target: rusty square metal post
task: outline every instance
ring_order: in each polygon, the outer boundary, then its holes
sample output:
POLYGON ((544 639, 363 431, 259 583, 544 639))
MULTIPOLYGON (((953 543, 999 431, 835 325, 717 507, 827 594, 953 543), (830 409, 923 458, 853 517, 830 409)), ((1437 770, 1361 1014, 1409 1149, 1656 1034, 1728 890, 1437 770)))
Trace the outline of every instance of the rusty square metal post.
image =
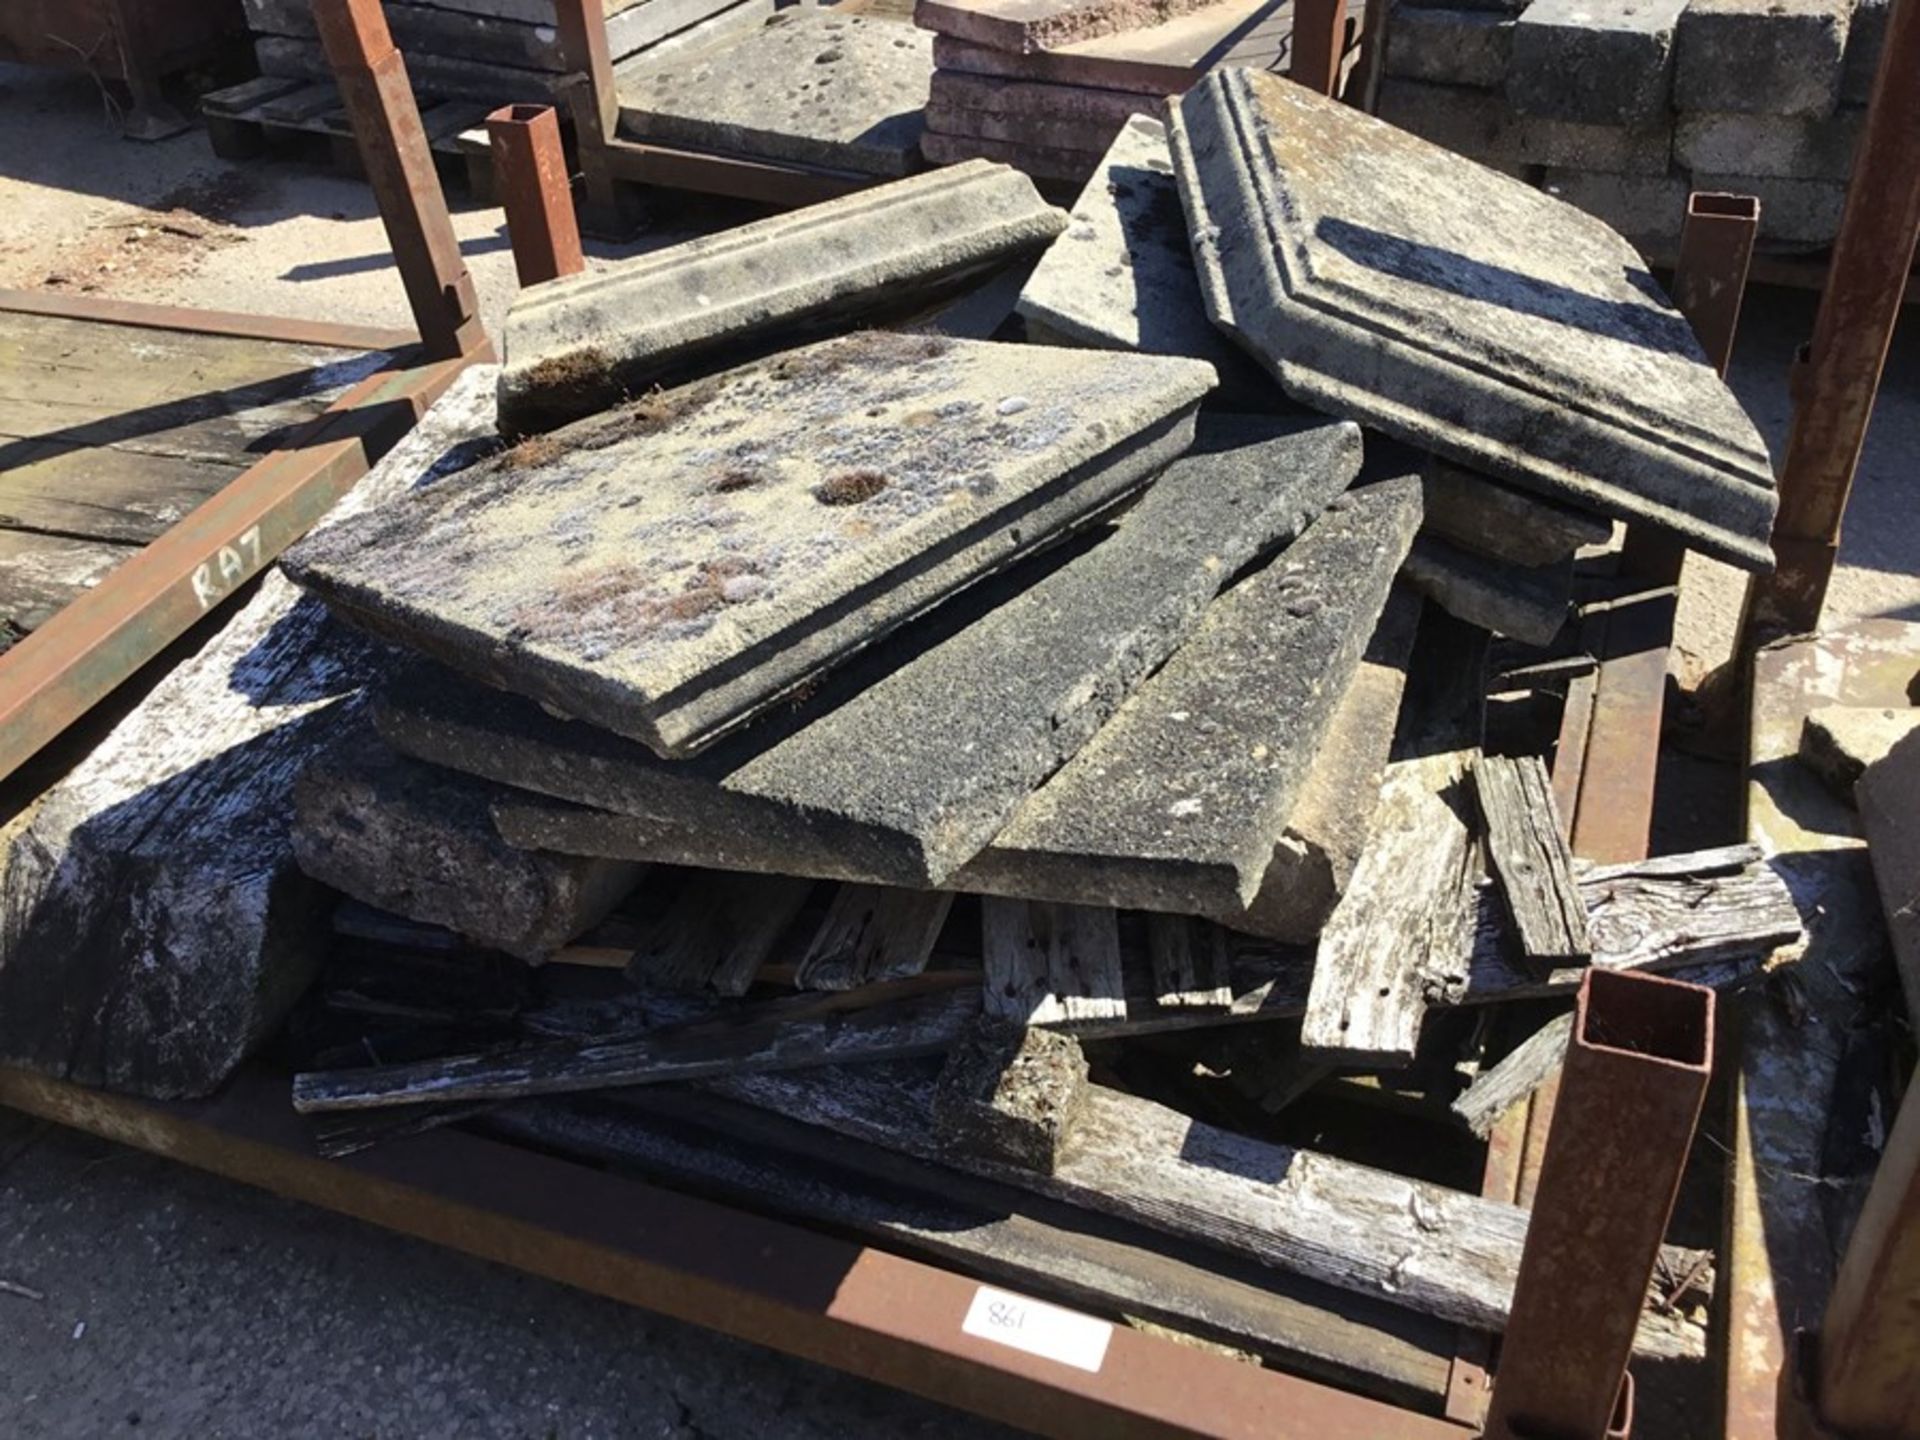
POLYGON ((1347 0, 1295 0, 1289 71, 1289 79, 1328 96, 1337 96, 1345 46, 1347 23, 1347 0))
POLYGON ((585 197, 584 216, 588 232, 604 238, 624 238, 635 229, 639 217, 632 187, 622 184, 614 169, 609 146, 618 128, 619 102, 606 28, 605 12, 600 0, 554 0, 555 22, 563 64, 568 72, 559 88, 573 123, 585 197))
POLYGON ((403 60, 394 45, 379 0, 312 0, 315 21, 353 127, 362 160, 427 354, 437 360, 477 353, 489 344, 478 316, 477 295, 458 246, 403 60))
POLYGON ((487 118, 496 192, 505 209, 517 275, 522 288, 584 271, 585 264, 556 113, 550 105, 511 105, 492 112, 487 118))
POLYGON ((1711 1069, 1714 1035, 1714 992, 1705 987, 1643 974, 1593 969, 1583 979, 1510 1315, 1502 1343, 1486 1434, 1504 1440, 1596 1440, 1624 1426, 1623 1384, 1645 1298, 1693 1138, 1711 1069))
POLYGON ((1920 83, 1920 0, 1894 0, 1864 130, 1857 141, 1846 202, 1810 344, 1793 377, 1794 412, 1778 482, 1780 508, 1772 536, 1777 568, 1751 585, 1741 627, 1739 654, 1749 655, 1773 638, 1817 630, 1840 542, 1841 526, 1920 235, 1920 83))

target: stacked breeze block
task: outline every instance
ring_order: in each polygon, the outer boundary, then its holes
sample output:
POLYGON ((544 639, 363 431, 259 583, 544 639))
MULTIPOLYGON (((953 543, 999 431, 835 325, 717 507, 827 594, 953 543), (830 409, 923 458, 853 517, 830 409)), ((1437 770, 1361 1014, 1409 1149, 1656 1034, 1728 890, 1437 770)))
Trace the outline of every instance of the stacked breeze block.
POLYGON ((1528 179, 1610 223, 1654 259, 1674 256, 1690 190, 1728 191, 1757 196, 1762 204, 1760 246, 1776 254, 1819 250, 1837 235, 1850 167, 1883 41, 1890 0, 1631 0, 1607 7, 1571 0, 1393 0, 1379 113, 1384 119, 1491 166, 1528 179))

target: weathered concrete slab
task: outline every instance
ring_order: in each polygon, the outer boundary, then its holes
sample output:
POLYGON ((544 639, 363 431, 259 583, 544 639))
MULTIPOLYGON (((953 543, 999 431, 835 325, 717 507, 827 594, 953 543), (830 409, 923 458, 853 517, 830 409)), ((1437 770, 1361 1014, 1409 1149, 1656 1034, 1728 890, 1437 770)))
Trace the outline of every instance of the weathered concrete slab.
POLYGON ((1151 115, 1158 102, 1131 92, 1048 83, 1035 83, 986 78, 951 71, 935 73, 931 83, 929 105, 1009 117, 1105 124, 1117 128, 1137 115, 1151 115))
POLYGON ((654 63, 621 67, 618 84, 622 134, 704 149, 815 164, 876 175, 899 176, 918 168, 918 144, 933 63, 927 35, 898 22, 813 8, 783 10, 763 26, 703 52, 678 53, 654 63))
POLYGON ((1209 312, 1297 398, 1521 487, 1558 496, 1586 509, 1671 528, 1699 549, 1750 568, 1766 568, 1775 496, 1766 444, 1629 245, 1606 227, 1545 195, 1347 107, 1270 76, 1234 69, 1214 74, 1169 109, 1176 169, 1209 312))
POLYGON ((1761 200, 1759 239, 1761 246, 1776 249, 1815 249, 1826 246, 1837 236, 1844 209, 1847 187, 1845 180, 1790 179, 1753 175, 1698 171, 1691 177, 1697 189, 1754 195, 1761 200))
POLYGON ((1283 62, 1292 27, 1292 0, 1223 0, 1162 22, 1023 54, 980 45, 945 34, 935 34, 933 56, 939 70, 1028 81, 1126 91, 1159 98, 1186 90, 1212 67, 1238 64, 1271 69, 1283 62))
POLYGON ((1492 88, 1499 88, 1506 78, 1515 22, 1507 15, 1498 11, 1429 7, 1395 3, 1391 17, 1385 66, 1388 76, 1446 84, 1492 88))
POLYGON ((1855 793, 1888 931, 1902 976, 1910 982, 1920 971, 1920 732, 1910 732, 1867 769, 1855 793))
POLYGON ((1384 605, 1393 577, 1419 524, 1419 481, 1411 475, 1367 485, 1342 496, 1288 551, 1215 602, 1192 637, 1075 757, 1034 794, 986 849, 954 877, 954 888, 1066 902, 1208 915, 1244 908, 1254 897, 1384 605))
POLYGON ((1365 798, 1377 794, 1390 753, 1407 680, 1408 666, 1423 601, 1401 581, 1394 586, 1360 664, 1346 690, 1256 894, 1244 910, 1213 917, 1233 929, 1291 944, 1313 944, 1347 886, 1371 830, 1374 807, 1365 798))
POLYGON ((1840 98, 1844 57, 1855 0, 1691 0, 1679 25, 1673 95, 1676 108, 1688 111, 1746 111, 1820 118, 1832 115, 1840 98))
POLYGON ((915 0, 914 23, 920 27, 997 50, 1023 54, 1129 30, 1201 9, 1207 0, 915 0))
POLYGON ((1671 92, 1676 28, 1690 0, 1642 0, 1633 4, 1595 5, 1589 0, 1534 0, 1516 21, 1506 82, 1507 99, 1522 113, 1589 124, 1635 126, 1662 118, 1671 92))
POLYGON ((1145 116, 1128 121, 1073 208, 1068 228, 1046 251, 1015 306, 1033 333, 1036 326, 1049 338, 1101 348, 1190 356, 1236 376, 1248 368, 1245 355, 1210 322, 1196 275, 1164 126, 1145 116))
POLYGON ((504 326, 500 405, 503 428, 512 434, 543 430, 610 407, 660 384, 712 371, 808 334, 850 330, 884 316, 908 313, 1022 255, 1035 253, 1065 228, 1066 215, 1044 202, 1026 175, 983 161, 894 182, 692 240, 596 270, 529 288, 515 298, 504 326))
POLYGON ((963 1153, 1052 1175, 1086 1105, 1088 1066, 1078 1041, 1071 1036, 982 1016, 970 1022, 946 1059, 933 1092, 931 1114, 937 1139, 963 1153))
POLYGON ((1359 433, 1347 424, 1209 420, 1195 453, 1175 463, 1111 535, 917 654, 874 656, 875 676, 848 699, 834 694, 781 720, 771 740, 757 727, 689 762, 672 763, 598 733, 420 679, 378 713, 382 730, 400 747, 528 789, 627 814, 598 822, 544 806, 499 816, 504 833, 519 843, 540 832, 571 853, 612 854, 918 887, 940 887, 1005 825, 1032 790, 1100 729, 1134 687, 1190 635, 1216 591, 1251 559, 1301 530, 1358 472, 1359 433))
POLYGON ((1105 120, 1076 120, 958 108, 934 99, 928 102, 926 121, 929 133, 1039 149, 1104 154, 1118 132, 1120 122, 1105 120))
POLYGON ((688 753, 983 574, 1013 561, 1141 485, 1190 444, 1193 409, 1214 378, 1199 362, 867 332, 810 347, 644 400, 528 442, 385 510, 333 529, 288 553, 287 572, 355 622, 470 674, 674 755, 688 753))
POLYGON ((1429 459, 1424 474, 1425 531, 1462 548, 1527 568, 1570 559, 1583 546, 1602 544, 1611 538, 1612 526, 1604 517, 1505 486, 1442 460, 1429 459))
POLYGON ((1841 799, 1852 800, 1855 787, 1867 769, 1886 757, 1901 741, 1920 728, 1920 709, 1833 705, 1810 710, 1805 719, 1799 746, 1799 760, 1813 769, 1841 799))
POLYGON ((1012 166, 1034 177, 1038 182, 1059 184, 1083 184, 1097 168, 1104 153, 1105 146, 1082 150, 1070 150, 1031 144, 998 141, 975 136, 946 135, 929 129, 921 138, 922 151, 927 160, 936 165, 948 165, 983 159, 1012 166))
POLYGON ((1677 161, 1690 170, 1711 173, 1844 181, 1850 176, 1853 149, 1863 128, 1864 110, 1845 110, 1825 119, 1721 112, 1681 115, 1675 128, 1674 153, 1677 161))
POLYGON ((1404 573, 1415 589, 1459 620, 1534 646, 1546 646, 1557 636, 1571 614, 1572 568, 1571 558, 1529 568, 1487 558, 1433 537, 1421 536, 1407 556, 1404 573))
POLYGON ((643 867, 634 864, 521 850, 502 841, 492 824, 490 806, 504 788, 456 772, 399 756, 378 741, 363 720, 353 735, 307 765, 295 789, 291 838, 295 857, 306 875, 378 908, 452 930, 477 943, 537 962, 605 917, 634 886, 643 867))

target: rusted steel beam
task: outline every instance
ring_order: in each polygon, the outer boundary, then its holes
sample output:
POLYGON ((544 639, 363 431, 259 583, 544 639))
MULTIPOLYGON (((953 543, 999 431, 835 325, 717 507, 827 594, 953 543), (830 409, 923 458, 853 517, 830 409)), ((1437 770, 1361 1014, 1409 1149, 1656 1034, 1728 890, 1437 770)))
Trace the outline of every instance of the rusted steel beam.
POLYGON ((1843 1256, 1815 1347, 1816 1403, 1823 1423, 1843 1435, 1908 1436, 1920 1433, 1920 1302, 1920 1074, 1908 1086, 1865 1203, 1843 1256))
POLYGON ((410 427, 467 363, 456 360, 383 371, 358 384, 290 442, 246 471, 0 656, 0 780, 6 777, 300 537, 410 427))
POLYGON ((1624 1379, 1633 1339, 1696 1127, 1712 1064, 1715 996, 1709 988, 1652 976, 1594 970, 1582 982, 1508 1325, 1502 1344, 1486 1434, 1505 1440, 1590 1440, 1621 1428, 1624 1379))
POLYGON ((1324 95, 1337 96, 1345 47, 1347 24, 1347 0, 1295 0, 1288 78, 1324 95))
POLYGON ((1622 863, 1646 857, 1650 842, 1669 653, 1677 607, 1677 593, 1671 583, 1620 596, 1606 603, 1601 647, 1595 652, 1600 661, 1578 800, 1571 827, 1571 846, 1576 856, 1599 863, 1622 863))
POLYGON ((1470 1432, 1440 1420, 1089 1317, 1071 1326, 1083 1338, 1072 1359, 1046 1358, 1046 1315, 1031 1313, 1024 1344, 1004 1340, 981 1297, 989 1288, 946 1269, 592 1167, 446 1128, 334 1162, 315 1157, 308 1128, 286 1106, 286 1076, 245 1072, 211 1101, 177 1103, 135 1101, 0 1067, 0 1104, 467 1253, 879 1381, 1044 1435, 1063 1437, 1218 1437, 1222 1440, 1470 1440, 1470 1432))
POLYGON ((1847 199, 1810 345, 1793 378, 1794 413, 1779 474, 1780 508, 1772 536, 1777 568, 1751 585, 1738 648, 1744 657, 1778 636, 1817 630, 1840 541, 1841 527, 1920 232, 1920 84, 1920 0, 1894 0, 1864 130, 1857 144, 1847 199))
POLYGON ((435 360, 478 354, 488 343, 479 318, 476 292, 458 246, 403 59, 393 44, 379 0, 312 0, 315 21, 354 131, 355 137, 427 355, 435 360))
POLYGON ((266 340, 288 344, 328 346, 354 351, 395 350, 416 345, 419 337, 411 331, 282 317, 269 317, 168 305, 157 305, 102 297, 0 288, 0 311, 207 335, 266 340))
POLYGON ((690 151, 618 139, 605 148, 605 158, 616 177, 638 184, 727 196, 785 208, 801 206, 836 198, 879 183, 876 177, 846 171, 690 151))
POLYGON ((565 76, 558 90, 573 122, 585 197, 586 229, 605 238, 623 238, 635 228, 638 208, 631 187, 621 183, 608 150, 618 136, 618 99, 601 0, 554 0, 555 22, 565 76))
POLYGON ((487 118, 496 192, 505 209, 517 275, 522 288, 584 271, 585 265, 556 111, 546 105, 512 105, 493 111, 487 118))

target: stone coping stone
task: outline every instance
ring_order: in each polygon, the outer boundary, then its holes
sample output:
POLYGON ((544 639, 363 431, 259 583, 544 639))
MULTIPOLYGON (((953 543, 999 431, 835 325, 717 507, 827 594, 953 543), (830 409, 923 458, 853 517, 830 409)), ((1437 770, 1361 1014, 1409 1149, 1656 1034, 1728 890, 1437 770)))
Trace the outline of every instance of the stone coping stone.
POLYGON ((1664 118, 1672 88, 1676 29, 1691 0, 1634 0, 1630 3, 1595 3, 1591 0, 1534 0, 1515 22, 1505 93, 1515 109, 1524 114, 1589 124, 1639 126, 1664 118))
POLYGON ((1678 164, 1693 172, 1846 182, 1850 175, 1854 148, 1864 127, 1865 110, 1847 109, 1825 119, 1720 112, 1685 114, 1677 119, 1674 138, 1674 158, 1678 164))
POLYGON ((288 552, 283 568, 353 622, 473 676, 644 742, 664 755, 687 754, 984 574, 1015 561, 1137 489, 1191 444, 1194 409, 1215 380, 1202 362, 865 331, 753 364, 535 438, 383 510, 333 528, 288 552))
POLYGON ((1097 168, 1104 153, 1104 147, 1074 150, 1030 144, 998 141, 975 136, 948 135, 930 130, 923 134, 921 142, 924 155, 934 165, 948 165, 983 159, 1010 165, 1032 176, 1041 183, 1083 184, 1097 168))
POLYGON ((1421 597, 1402 580, 1396 582, 1359 666, 1349 684, 1253 900, 1244 909, 1212 917, 1229 928, 1290 944, 1311 945, 1317 938, 1348 883, 1372 829, 1374 808, 1366 799, 1377 794, 1389 758, 1406 685, 1408 666, 1423 606, 1421 597))
POLYGON ((1102 348, 1188 356, 1214 364, 1224 377, 1246 369, 1246 356, 1214 326, 1207 314, 1194 264, 1163 124, 1138 115, 1127 122, 1074 205, 1066 231, 1046 251, 1015 306, 1028 323, 1068 342, 1102 348))
POLYGON ((902 22, 813 8, 782 10, 764 25, 705 51, 675 54, 656 63, 622 67, 618 83, 621 134, 701 149, 823 166, 881 176, 901 176, 919 167, 918 143, 933 64, 929 37, 902 22))
POLYGON ((1291 37, 1292 0, 1225 0, 1152 25, 1025 53, 1008 52, 942 34, 934 36, 933 56, 937 71, 1133 92, 1158 99, 1186 90, 1212 68, 1233 63, 1268 69, 1281 63, 1291 37))
POLYGON ((922 28, 1001 51, 1022 55, 1093 38, 1142 29, 1202 9, 1207 0, 915 0, 913 22, 922 28))
POLYGON ((1385 67, 1388 76, 1456 85, 1499 89, 1506 77, 1511 50, 1514 22, 1500 11, 1420 7, 1400 0, 1393 7, 1385 67))
POLYGON ((362 720, 351 739, 309 762, 295 787, 292 844, 295 857, 305 874, 376 908, 449 929, 482 945, 537 963, 605 917, 634 888, 643 868, 636 864, 518 849, 499 838, 489 809, 504 787, 396 754, 368 733, 362 720))
POLYGON ((1099 120, 1085 121, 1054 119, 956 108, 938 101, 929 101, 926 113, 928 133, 980 139, 1003 144, 1036 147, 1042 149, 1101 154, 1109 147, 1121 122, 1099 120))
POLYGON ((1403 572, 1410 583, 1437 606, 1466 623, 1538 648, 1550 645, 1568 621, 1572 602, 1572 558, 1528 568, 1488 558, 1431 536, 1417 539, 1407 558, 1403 572))
POLYGON ((692 240, 596 270, 530 287, 515 297, 504 325, 500 390, 501 426, 509 435, 545 430, 613 406, 656 385, 739 363, 744 356, 822 329, 851 329, 885 315, 921 307, 1026 254, 1034 254, 1066 228, 1067 216, 1043 200, 1028 177, 1009 167, 978 161, 879 186, 692 240))
POLYGON ((1024 898, 1204 915, 1243 909, 1253 900, 1385 604, 1394 577, 1421 521, 1419 477, 1402 476, 1353 489, 1338 499, 1288 550, 1218 599, 1187 643, 1125 703, 1106 726, 1021 807, 994 841, 952 879, 953 888, 1024 898))
POLYGON ((1691 0, 1679 24, 1673 94, 1675 107, 1684 111, 1751 112, 1819 118, 1832 115, 1841 97, 1844 59, 1855 0, 1691 0))
POLYGON ((520 844, 533 832, 551 836, 563 850, 923 888, 939 887, 1001 829, 1031 792, 1094 735, 1130 692, 1191 634, 1216 592, 1249 562, 1299 533, 1357 474, 1362 454, 1358 430, 1341 422, 1207 416, 1196 451, 1174 463, 1111 533, 1038 578, 1004 576, 1006 594, 947 633, 945 611, 969 604, 966 596, 848 668, 843 695, 826 692, 686 762, 666 762, 630 742, 429 677, 404 682, 376 712, 382 732, 399 748, 530 790, 627 814, 593 821, 536 805, 515 819, 498 810, 503 829, 520 844), (528 830, 555 815, 574 828, 528 830))
POLYGON ((1507 482, 1607 515, 1644 521, 1679 533, 1692 547, 1753 570, 1772 565, 1768 539, 1777 502, 1767 445, 1629 243, 1602 224, 1549 196, 1341 104, 1263 73, 1217 71, 1169 109, 1174 158, 1205 297, 1213 320, 1262 361, 1291 396, 1507 482))
POLYGON ((1429 459, 1424 476, 1425 514, 1424 531, 1461 547, 1518 566, 1532 567, 1570 559, 1581 547, 1604 544, 1611 538, 1612 524, 1603 517, 1513 488, 1441 460, 1429 459))

